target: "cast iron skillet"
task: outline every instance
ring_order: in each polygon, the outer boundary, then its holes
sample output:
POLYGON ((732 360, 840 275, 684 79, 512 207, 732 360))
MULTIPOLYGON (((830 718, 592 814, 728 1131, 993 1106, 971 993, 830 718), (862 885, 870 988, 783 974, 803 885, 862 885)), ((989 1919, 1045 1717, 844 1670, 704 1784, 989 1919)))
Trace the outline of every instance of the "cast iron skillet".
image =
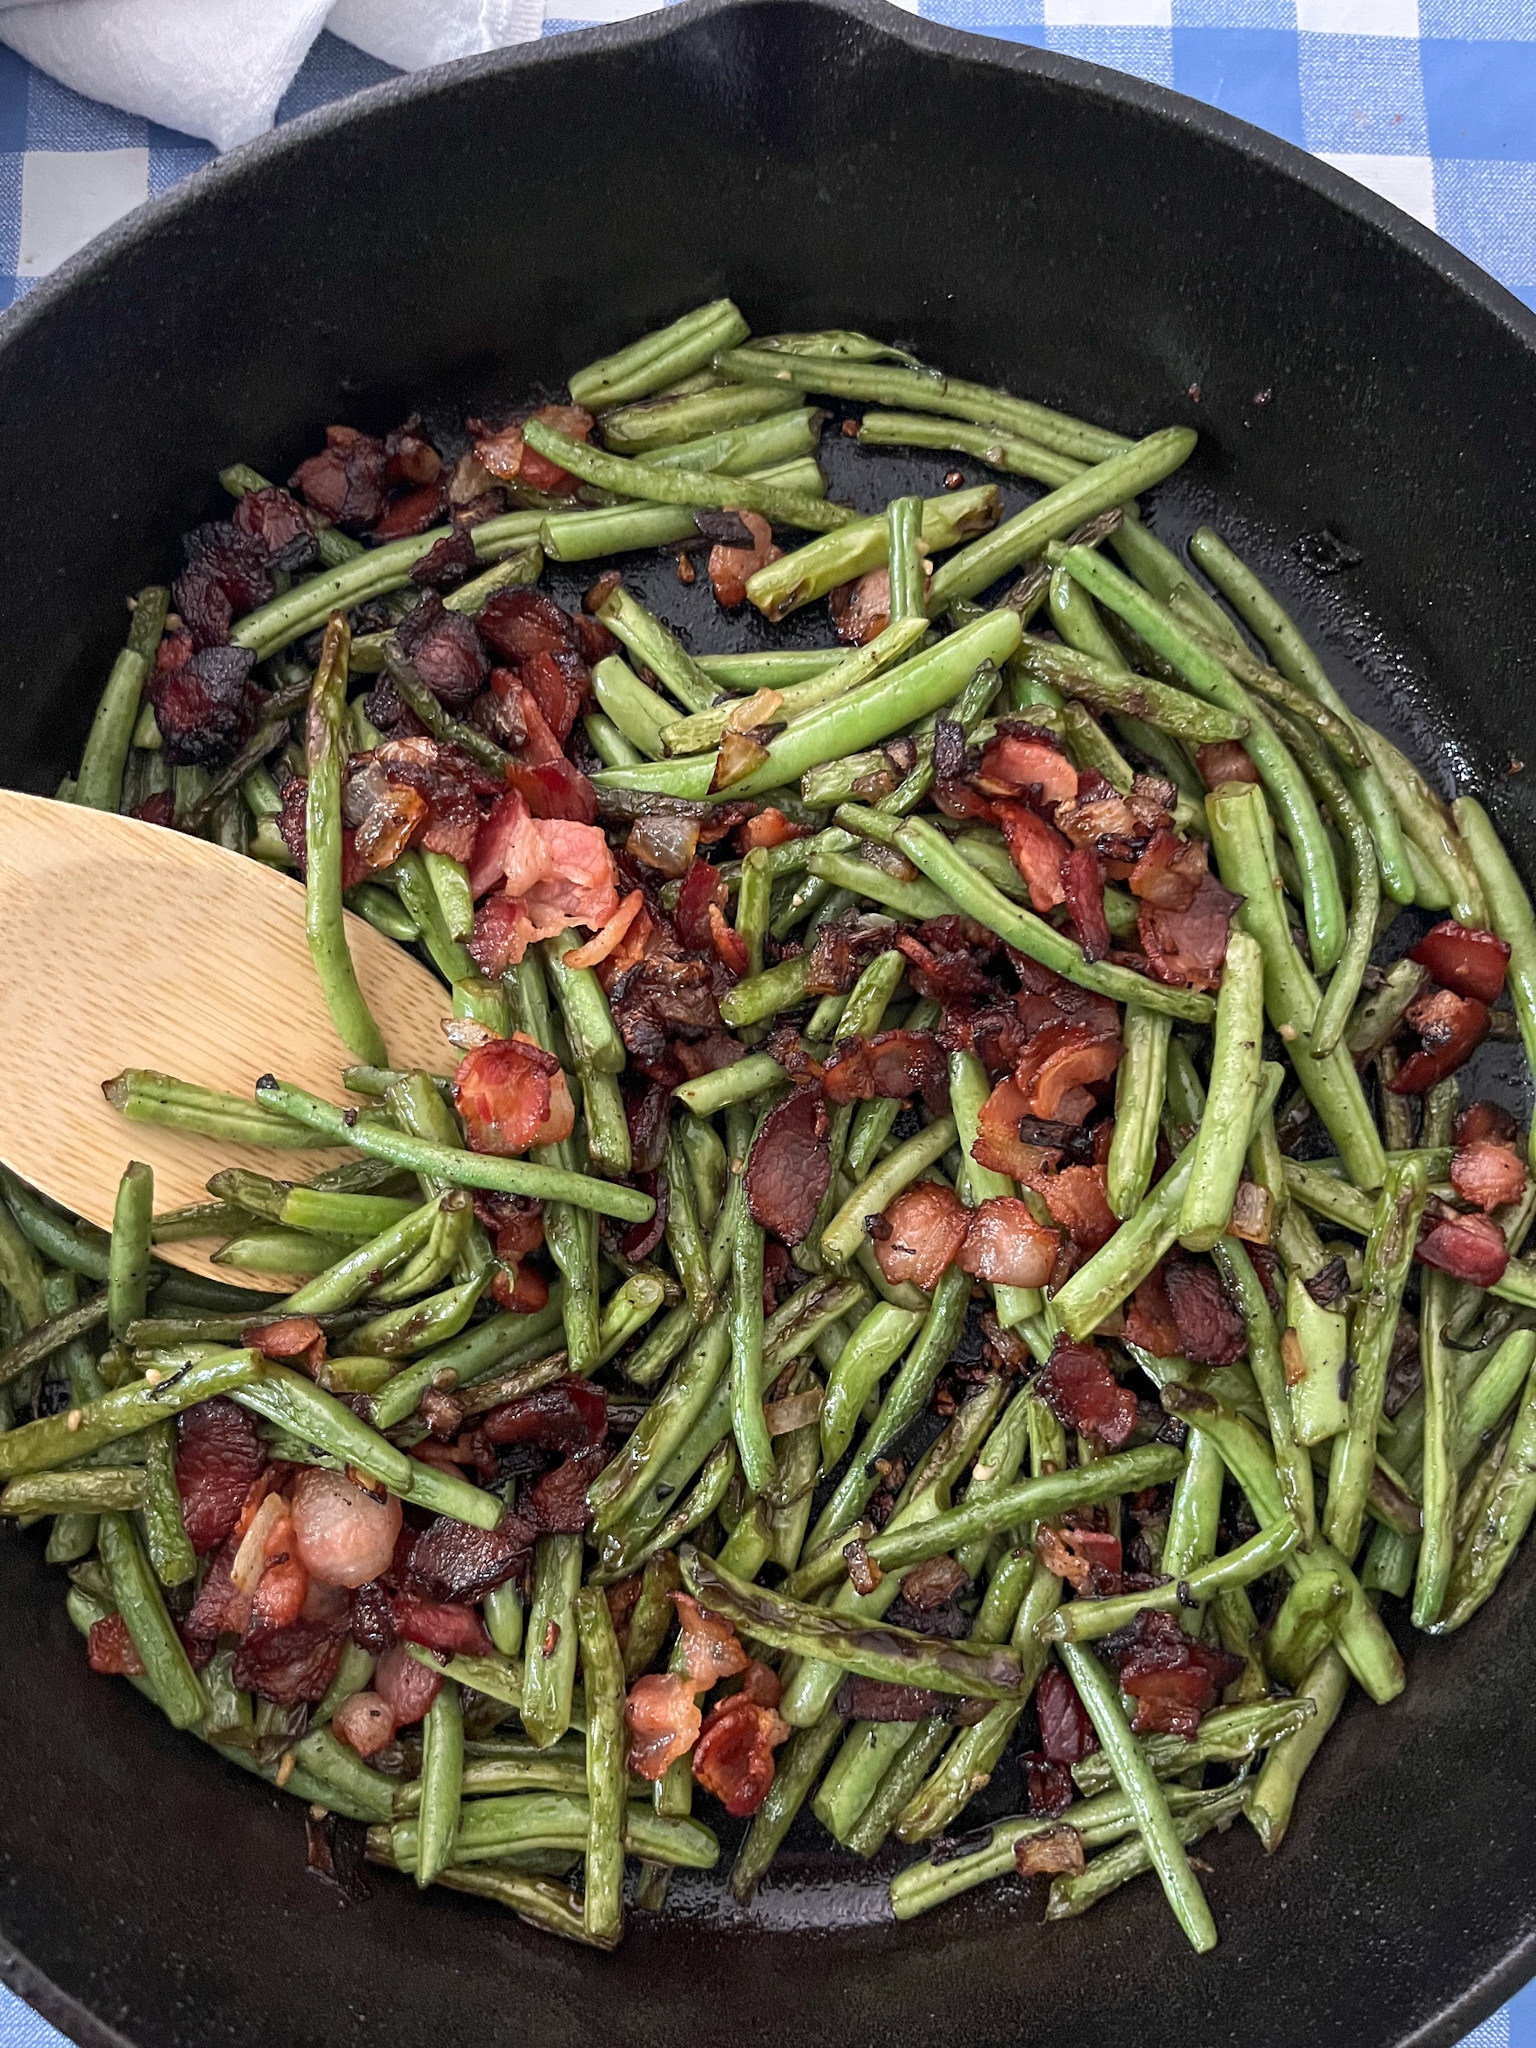
MULTIPOLYGON (((382 428, 424 395, 516 394, 725 289, 760 326, 858 325, 913 342, 927 358, 1137 432, 1182 419, 1201 428, 1200 457, 1156 514, 1171 539, 1214 508, 1278 579, 1358 695, 1453 781, 1486 793, 1530 872, 1536 837, 1524 781, 1499 778, 1512 753, 1536 761, 1536 711, 1520 677, 1535 634, 1525 498, 1536 434, 1536 323, 1505 293, 1411 220, 1287 145, 1153 87, 1072 61, 944 31, 865 0, 692 0, 674 12, 390 84, 236 154, 113 232, 36 293, 0 332, 7 466, 0 511, 0 775, 46 791, 73 760, 122 624, 122 594, 165 574, 180 530, 223 509, 212 475, 237 456, 282 476, 334 418, 382 428), (1333 533, 1359 564, 1322 580, 1289 551, 1297 536, 1333 533)), ((1527 1695, 1536 1654, 1536 1559, 1528 1547, 1498 1598, 1450 1648, 1415 1640, 1408 1691, 1390 1710, 1351 1709, 1315 1767, 1283 1851, 1269 1866, 1243 1827, 1208 1850, 1222 1947, 1196 1963, 1149 1882, 1085 1921, 1047 1928, 1016 1886, 977 1895, 902 1931, 881 1918, 881 1889, 802 1846, 748 1918, 699 1885, 605 1960, 528 1933, 492 1907, 380 1877, 371 1904, 343 1912, 304 1875, 297 1811, 170 1730, 130 1689, 91 1678, 35 1538, 0 1541, 0 1872, 6 1977, 85 2048, 439 2047, 527 2038, 546 2048, 792 2039, 826 2048, 1000 2048, 1003 2043, 1289 2048, 1304 2040, 1450 2044, 1529 1974, 1536 1924, 1528 1854, 1536 1823, 1527 1695)))

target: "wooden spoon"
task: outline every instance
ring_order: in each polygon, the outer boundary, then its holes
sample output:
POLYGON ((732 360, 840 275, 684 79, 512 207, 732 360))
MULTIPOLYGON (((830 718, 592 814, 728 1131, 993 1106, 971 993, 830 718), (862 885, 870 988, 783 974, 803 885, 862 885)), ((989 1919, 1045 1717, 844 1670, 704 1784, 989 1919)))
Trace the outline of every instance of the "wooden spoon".
MULTIPOLYGON (((341 1074, 352 1058, 333 1028, 308 956, 302 886, 294 879, 203 840, 119 816, 0 789, 0 1161, 36 1188, 98 1226, 109 1227, 121 1171, 135 1157, 153 1166, 157 1212, 207 1200, 206 1180, 220 1169, 239 1165, 279 1178, 308 1179, 352 1154, 242 1146, 127 1121, 104 1101, 100 1085, 128 1066, 150 1069, 250 1097, 256 1078, 269 1070, 333 1101, 345 1100, 341 1074)), ((440 1028, 452 1005, 442 984, 405 950, 348 913, 347 934, 360 985, 398 1066, 450 1072, 455 1058, 440 1028)), ((275 1288, 280 1281, 210 1264, 211 1242, 162 1244, 158 1259, 238 1284, 275 1288)))

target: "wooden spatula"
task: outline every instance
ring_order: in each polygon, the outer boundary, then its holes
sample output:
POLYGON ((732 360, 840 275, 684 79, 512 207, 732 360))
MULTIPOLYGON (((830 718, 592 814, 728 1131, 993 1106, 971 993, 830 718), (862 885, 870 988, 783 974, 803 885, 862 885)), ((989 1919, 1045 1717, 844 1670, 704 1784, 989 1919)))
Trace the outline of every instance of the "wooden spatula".
MULTIPOLYGON (((341 1073, 352 1058, 333 1028, 309 959, 300 883, 205 841, 122 817, 0 789, 0 1160, 32 1185, 93 1223, 109 1227, 118 1180, 130 1157, 153 1166, 157 1211, 208 1200, 205 1180, 223 1167, 242 1166, 277 1177, 308 1179, 349 1154, 244 1147, 125 1121, 102 1097, 100 1085, 126 1067, 146 1068, 249 1096, 256 1078, 269 1070, 333 1101, 345 1101, 341 1073)), ((451 1006, 443 986, 407 952, 349 913, 347 934, 359 981, 396 1064, 449 1072, 455 1057, 440 1027, 451 1006)), ((245 1286, 280 1283, 210 1265, 211 1244, 180 1242, 158 1247, 158 1258, 245 1286)))

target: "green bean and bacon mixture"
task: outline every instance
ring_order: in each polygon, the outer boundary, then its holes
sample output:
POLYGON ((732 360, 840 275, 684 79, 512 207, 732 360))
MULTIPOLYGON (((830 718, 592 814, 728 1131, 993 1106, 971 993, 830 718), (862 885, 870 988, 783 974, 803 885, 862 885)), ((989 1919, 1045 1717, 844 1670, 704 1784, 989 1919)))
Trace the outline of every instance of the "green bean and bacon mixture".
POLYGON ((1406 1684, 1387 1614, 1448 1634, 1490 1598, 1536 1510, 1536 1266, 1520 1259, 1536 1200, 1515 1115, 1461 1094, 1461 1067, 1486 1037, 1536 1049, 1536 925, 1525 889, 1477 801, 1444 802, 1396 745, 1356 717, 1278 600, 1213 529, 1172 553, 1137 507, 1196 444, 1179 426, 1135 440, 928 367, 852 330, 756 337, 723 299, 571 376, 567 398, 452 434, 335 427, 283 488, 237 465, 230 518, 197 528, 175 587, 141 591, 66 799, 199 834, 302 879, 313 967, 353 1064, 326 1101, 268 1074, 249 1099, 148 1070, 103 1079, 126 1122, 349 1162, 304 1180, 226 1169, 192 1208, 157 1212, 150 1170, 128 1165, 109 1234, 66 1216, 10 1175, 0 1188, 0 1514, 47 1530, 93 1670, 122 1676, 226 1759, 307 1803, 311 1866, 352 1884, 360 1855, 603 1949, 682 1872, 717 1864, 719 1813, 738 1819, 730 1891, 749 1903, 803 1807, 852 1860, 880 1856, 899 1920, 1001 1877, 1046 1877, 1045 1916, 1074 1916, 1148 1867, 1197 1951, 1217 1939, 1190 1848, 1241 1817, 1275 1850, 1310 1762, 1353 1687, 1385 1706, 1406 1684), (398 1071, 351 967, 347 911, 419 953, 445 984, 442 1071, 398 1071), (953 462, 941 492, 859 512, 827 496, 822 435, 953 462), (624 581, 657 553, 743 625, 740 652, 697 654, 624 581), (202 1240, 245 1291, 166 1264, 162 1247, 202 1240), (822 645, 764 630, 825 598, 822 645), (539 584, 557 573, 591 584, 567 609, 539 584))

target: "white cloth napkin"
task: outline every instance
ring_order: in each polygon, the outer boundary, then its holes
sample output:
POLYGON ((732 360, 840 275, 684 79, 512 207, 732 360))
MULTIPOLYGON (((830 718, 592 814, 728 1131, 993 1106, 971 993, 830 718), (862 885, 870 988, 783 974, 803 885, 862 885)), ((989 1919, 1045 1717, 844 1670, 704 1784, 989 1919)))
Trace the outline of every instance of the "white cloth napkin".
POLYGON ((543 27, 543 0, 23 0, 0 9, 0 40, 48 74, 86 95, 174 129, 206 137, 221 151, 270 129, 279 102, 322 26, 387 62, 408 70, 536 38, 543 27))

